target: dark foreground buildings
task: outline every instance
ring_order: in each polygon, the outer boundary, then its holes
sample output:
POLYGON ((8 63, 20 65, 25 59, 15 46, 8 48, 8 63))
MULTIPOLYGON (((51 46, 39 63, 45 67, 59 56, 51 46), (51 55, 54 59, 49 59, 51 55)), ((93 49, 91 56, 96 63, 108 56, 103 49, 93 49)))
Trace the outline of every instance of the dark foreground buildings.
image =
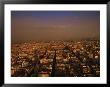
POLYGON ((34 42, 22 43, 12 44, 11 49, 11 76, 14 77, 99 77, 100 75, 100 41, 96 40, 87 40, 83 41, 42 41, 34 42))

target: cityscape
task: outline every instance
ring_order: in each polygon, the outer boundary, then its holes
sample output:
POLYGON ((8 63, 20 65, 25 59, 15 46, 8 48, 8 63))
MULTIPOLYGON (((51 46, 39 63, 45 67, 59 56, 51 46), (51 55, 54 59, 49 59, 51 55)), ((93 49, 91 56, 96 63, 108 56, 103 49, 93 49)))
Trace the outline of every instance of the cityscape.
POLYGON ((12 11, 11 14, 12 18, 11 31, 11 77, 100 77, 100 12, 98 11, 47 11, 12 11))
POLYGON ((96 40, 92 40, 88 41, 84 40, 86 41, 76 41, 78 42, 72 41, 54 41, 42 42, 42 41, 26 43, 13 44, 12 47, 11 54, 12 52, 11 65, 12 65, 11 70, 11 75, 14 76, 27 76, 32 77, 37 76, 35 77, 42 76, 40 77, 44 76, 48 77, 52 76, 61 77, 89 77, 100 76, 100 42, 96 40))

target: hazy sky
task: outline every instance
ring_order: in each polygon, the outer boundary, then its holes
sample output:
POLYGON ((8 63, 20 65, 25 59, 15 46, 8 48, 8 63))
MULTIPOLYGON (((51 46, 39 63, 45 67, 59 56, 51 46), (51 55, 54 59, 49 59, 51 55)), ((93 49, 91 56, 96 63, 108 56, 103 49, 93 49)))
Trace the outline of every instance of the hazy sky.
POLYGON ((20 41, 35 40, 35 41, 40 40, 73 40, 77 39, 92 38, 99 38, 100 36, 100 12, 98 11, 12 11, 11 14, 11 36, 12 42, 20 41))

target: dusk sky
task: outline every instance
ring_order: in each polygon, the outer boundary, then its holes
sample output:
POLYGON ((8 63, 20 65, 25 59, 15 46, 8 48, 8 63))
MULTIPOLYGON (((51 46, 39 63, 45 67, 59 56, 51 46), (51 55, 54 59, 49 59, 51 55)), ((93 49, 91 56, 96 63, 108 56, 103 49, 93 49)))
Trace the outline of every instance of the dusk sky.
POLYGON ((12 11, 11 14, 11 36, 12 42, 23 41, 34 40, 32 41, 43 40, 74 40, 78 39, 95 38, 100 39, 100 11, 12 11))

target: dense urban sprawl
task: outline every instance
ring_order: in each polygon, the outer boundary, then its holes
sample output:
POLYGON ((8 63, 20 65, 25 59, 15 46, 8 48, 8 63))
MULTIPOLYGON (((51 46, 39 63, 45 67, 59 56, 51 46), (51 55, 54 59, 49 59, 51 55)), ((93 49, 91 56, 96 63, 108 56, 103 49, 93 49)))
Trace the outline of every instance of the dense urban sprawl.
POLYGON ((29 42, 19 43, 15 43, 11 45, 11 76, 14 77, 99 77, 100 75, 100 41, 98 40, 92 40, 74 41, 61 41, 57 40, 59 41, 43 41, 29 42))

